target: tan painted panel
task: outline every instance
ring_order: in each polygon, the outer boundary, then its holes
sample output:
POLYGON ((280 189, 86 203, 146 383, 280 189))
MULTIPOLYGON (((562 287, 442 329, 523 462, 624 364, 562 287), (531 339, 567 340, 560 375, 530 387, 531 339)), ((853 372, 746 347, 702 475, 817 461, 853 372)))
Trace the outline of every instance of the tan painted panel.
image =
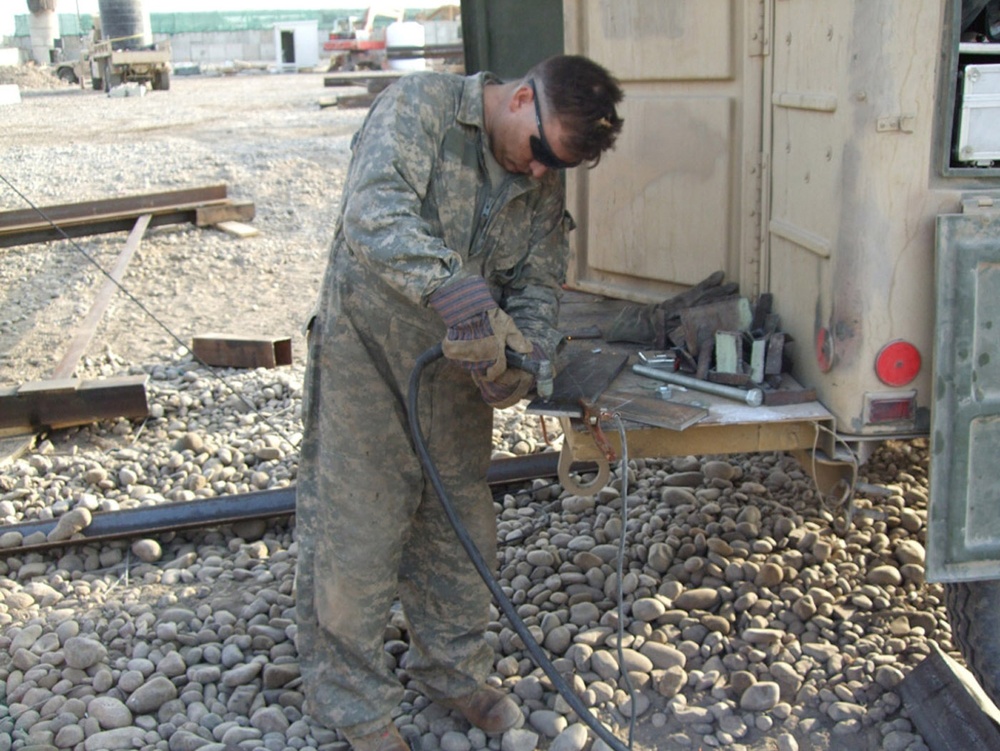
MULTIPOLYGON (((865 425, 864 394, 887 391, 874 372, 875 358, 883 346, 899 338, 914 342, 929 363, 933 328, 930 284, 933 254, 932 220, 949 199, 930 187, 937 79, 935 63, 940 56, 942 4, 939 0, 899 3, 892 0, 779 0, 774 3, 773 88, 770 98, 772 123, 768 282, 784 327, 796 340, 794 375, 816 389, 821 400, 835 415, 840 432, 871 435, 900 429, 897 425, 865 425), (822 332, 830 341, 831 370, 821 373, 813 344, 822 332)), ((918 407, 925 409, 929 399, 929 368, 924 368, 916 380, 904 387, 918 392, 918 407)))
POLYGON ((760 177, 762 56, 764 52, 763 17, 752 14, 763 9, 755 0, 564 0, 566 52, 588 55, 610 69, 620 79, 626 96, 621 110, 626 123, 616 150, 605 156, 595 170, 574 170, 567 174, 568 206, 579 225, 571 237, 571 262, 566 283, 578 289, 632 300, 661 300, 721 269, 735 282, 745 270, 759 278, 760 177))
POLYGON ((828 258, 835 238, 840 217, 837 210, 838 194, 842 184, 841 166, 842 150, 836 141, 839 137, 838 124, 831 112, 776 106, 773 114, 774 154, 772 165, 773 183, 770 231, 785 239, 799 243, 803 249, 828 258))
POLYGON ((696 80, 732 78, 734 74, 732 48, 729 42, 733 24, 733 0, 587 0, 584 5, 587 27, 587 40, 590 54, 603 61, 622 78, 634 80, 653 79, 696 80))
POLYGON ((602 190, 590 193, 588 211, 591 238, 588 256, 591 269, 693 285, 717 269, 730 239, 726 219, 730 212, 731 154, 734 103, 727 97, 638 96, 629 97, 623 112, 629 126, 613 156, 600 165, 602 190))
POLYGON ((842 184, 841 171, 843 118, 846 108, 842 106, 847 86, 846 59, 851 28, 852 3, 844 0, 784 0, 776 4, 774 49, 772 189, 770 231, 821 257, 829 257, 841 217, 836 209, 842 184))

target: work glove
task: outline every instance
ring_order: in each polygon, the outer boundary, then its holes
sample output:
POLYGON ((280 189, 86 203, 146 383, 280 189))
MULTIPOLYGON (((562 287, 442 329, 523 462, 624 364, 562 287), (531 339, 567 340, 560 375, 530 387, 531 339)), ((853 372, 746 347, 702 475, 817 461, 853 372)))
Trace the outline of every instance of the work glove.
MULTIPOLYGON (((497 409, 503 409, 514 405, 528 394, 535 385, 535 379, 532 374, 517 368, 509 367, 494 380, 487 380, 476 375, 472 375, 474 381, 477 385, 484 400, 493 407, 497 409)), ((531 359, 543 360, 545 355, 537 345, 532 345, 531 359)))
POLYGON ((494 301, 483 277, 473 276, 445 286, 432 294, 428 301, 442 318, 448 329, 442 345, 444 355, 470 373, 487 403, 499 408, 515 403, 528 392, 533 384, 533 375, 516 369, 508 370, 505 352, 506 346, 525 354, 534 352, 535 348, 519 330, 514 322, 494 301))

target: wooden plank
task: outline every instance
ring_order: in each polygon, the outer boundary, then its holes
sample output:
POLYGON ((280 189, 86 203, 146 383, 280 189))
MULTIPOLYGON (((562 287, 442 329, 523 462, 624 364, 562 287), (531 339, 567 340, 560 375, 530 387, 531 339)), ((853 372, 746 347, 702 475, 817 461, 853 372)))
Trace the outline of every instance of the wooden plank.
POLYGON ((59 380, 53 389, 46 388, 46 382, 30 383, 23 386, 0 389, 0 432, 8 435, 29 430, 37 432, 86 424, 100 420, 120 417, 143 418, 149 415, 146 388, 147 376, 139 375, 80 381, 75 379, 77 387, 69 389, 65 381, 59 380))
POLYGON ((0 430, 0 468, 4 467, 23 456, 32 446, 35 438, 34 433, 25 433, 22 431, 15 431, 15 435, 4 435, 4 431, 0 430))
POLYGON ((260 234, 260 229, 237 221, 223 221, 215 224, 214 227, 228 234, 242 239, 256 236, 260 234))
POLYGON ((151 214, 142 214, 136 222, 114 266, 109 273, 86 317, 77 330, 65 354, 52 373, 53 378, 70 378, 84 353, 91 342, 98 326, 104 315, 114 294, 118 290, 126 269, 139 246, 151 219, 151 214))
POLYGON ((252 220, 255 215, 255 207, 253 201, 232 201, 227 203, 202 206, 195 209, 195 224, 200 227, 218 224, 222 222, 231 221, 243 222, 252 220))
POLYGON ((216 333, 210 333, 193 337, 191 348, 194 355, 208 365, 219 367, 250 368, 262 367, 271 368, 292 363, 291 339, 287 337, 257 337, 216 333))

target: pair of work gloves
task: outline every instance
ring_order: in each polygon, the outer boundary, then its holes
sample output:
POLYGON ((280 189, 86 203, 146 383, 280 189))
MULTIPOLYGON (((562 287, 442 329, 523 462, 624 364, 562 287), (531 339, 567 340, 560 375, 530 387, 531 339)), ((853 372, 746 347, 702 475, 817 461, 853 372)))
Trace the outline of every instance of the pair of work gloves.
POLYGON ((546 358, 543 351, 522 334, 511 317, 500 308, 494 300, 483 277, 472 276, 447 285, 433 293, 429 299, 430 306, 440 315, 447 327, 446 336, 442 343, 443 355, 469 372, 485 401, 498 410, 512 406, 527 395, 534 385, 534 375, 516 368, 508 368, 505 347, 539 360, 546 358))

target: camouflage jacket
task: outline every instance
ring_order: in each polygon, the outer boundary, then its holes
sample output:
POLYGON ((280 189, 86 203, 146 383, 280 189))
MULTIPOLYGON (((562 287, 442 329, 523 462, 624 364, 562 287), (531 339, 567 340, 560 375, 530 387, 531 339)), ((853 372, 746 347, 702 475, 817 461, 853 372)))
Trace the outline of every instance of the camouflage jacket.
POLYGON ((327 304, 355 319, 391 315, 399 317, 402 307, 410 308, 411 324, 440 336, 444 328, 427 302, 430 293, 461 275, 483 275, 500 305, 511 315, 523 332, 553 355, 561 337, 555 329, 558 310, 558 294, 567 262, 567 233, 571 226, 559 173, 549 172, 540 179, 507 173, 498 190, 491 186, 485 162, 483 86, 494 79, 488 73, 464 77, 437 73, 415 73, 406 76, 379 95, 352 143, 352 154, 324 290, 327 304), (351 306, 336 304, 342 290, 352 288, 351 306))

